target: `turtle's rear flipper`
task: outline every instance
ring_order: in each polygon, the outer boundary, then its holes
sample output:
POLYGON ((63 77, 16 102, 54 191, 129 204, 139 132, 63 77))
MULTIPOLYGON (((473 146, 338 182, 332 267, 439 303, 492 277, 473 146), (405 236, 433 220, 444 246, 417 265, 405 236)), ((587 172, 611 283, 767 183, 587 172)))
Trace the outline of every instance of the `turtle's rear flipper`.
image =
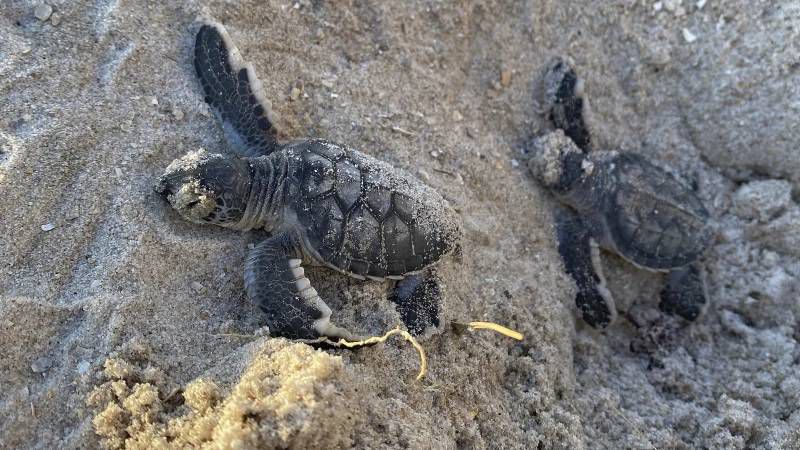
POLYGON ((576 304, 582 314, 583 319, 591 326, 597 328, 604 328, 614 321, 616 312, 610 293, 606 288, 599 262, 599 249, 592 241, 589 230, 578 216, 564 209, 558 209, 555 213, 558 248, 565 270, 575 281, 578 291, 576 298, 576 304))
POLYGON ((222 25, 214 22, 207 22, 200 27, 196 37, 194 65, 205 94, 205 100, 210 106, 221 123, 226 139, 234 150, 243 156, 255 157, 269 154, 277 148, 276 131, 271 118, 270 104, 266 97, 252 65, 243 61, 238 51, 222 25))
POLYGON ((395 304, 403 322, 412 334, 417 335, 421 333, 429 326, 439 327, 439 320, 440 282, 439 278, 432 270, 423 274, 411 275, 397 282, 393 291, 390 296, 390 300, 395 304))
POLYGON ((697 262, 685 267, 673 270, 667 275, 667 282, 660 295, 661 299, 659 306, 661 310, 669 314, 677 315, 689 321, 693 321, 702 314, 707 303, 707 292, 704 274, 697 262))
POLYGON ((286 233, 281 233, 261 242, 249 252, 246 263, 244 278, 248 298, 265 312, 271 335, 295 339, 315 339, 323 336, 353 340, 359 339, 349 332, 332 324, 330 320, 331 310, 319 296, 305 276, 291 236, 286 233))
POLYGON ((557 129, 562 129, 567 136, 571 138, 581 150, 588 152, 591 148, 591 139, 585 118, 588 108, 588 104, 583 96, 582 82, 572 67, 565 60, 557 59, 544 75, 545 107, 549 118, 557 129))

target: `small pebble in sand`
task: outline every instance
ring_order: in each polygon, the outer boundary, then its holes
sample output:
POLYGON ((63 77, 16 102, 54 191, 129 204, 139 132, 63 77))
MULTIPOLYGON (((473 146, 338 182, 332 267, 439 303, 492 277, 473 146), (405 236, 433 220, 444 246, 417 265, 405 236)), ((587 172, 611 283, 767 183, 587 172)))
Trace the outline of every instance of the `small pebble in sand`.
POLYGON ((101 286, 101 282, 98 280, 92 280, 90 284, 90 289, 94 290, 100 287, 101 286))
POLYGON ((115 175, 119 178, 121 178, 123 175, 123 173, 121 169, 117 167, 114 168, 115 175))
POLYGON ((512 74, 510 70, 506 69, 505 69, 501 71, 500 76, 500 83, 502 87, 509 87, 511 83, 512 74))
POLYGON ((657 67, 663 67, 669 64, 671 60, 671 52, 672 50, 669 44, 665 42, 660 42, 652 41, 647 43, 645 50, 645 61, 652 66, 657 67))
POLYGON ((184 119, 184 115, 183 111, 179 108, 173 108, 172 113, 173 117, 176 121, 180 121, 184 119))
POLYGON ((88 372, 91 366, 90 362, 84 360, 84 361, 79 362, 76 368, 78 374, 82 375, 88 372))
POLYGON ((721 324, 722 324, 723 328, 737 336, 746 336, 752 333, 753 330, 746 324, 740 315, 728 310, 722 310, 719 315, 721 324))
POLYGON ((700 10, 703 8, 706 3, 706 0, 698 0, 696 3, 696 7, 700 10))
POLYGON ((198 293, 202 291, 204 287, 203 286, 202 284, 196 281, 192 281, 190 284, 190 288, 195 292, 198 293))
POLYGON ((720 16, 716 24, 715 25, 715 29, 717 32, 721 31, 726 24, 726 21, 723 15, 720 15, 720 16))
POLYGON ((686 28, 683 28, 682 32, 684 40, 688 43, 691 43, 697 40, 697 36, 692 33, 691 31, 686 28))
POLYGON ((515 168, 519 167, 520 164, 518 160, 514 159, 513 158, 510 162, 512 167, 515 168))
POLYGON ((56 26, 60 24, 61 18, 60 14, 56 13, 53 13, 50 18, 50 21, 53 26, 56 26))
POLYGON ((40 357, 35 360, 31 365, 31 370, 35 373, 42 373, 47 371, 52 366, 52 362, 50 358, 44 357, 40 357))
POLYGON ((159 103, 157 98, 156 97, 152 97, 150 100, 150 104, 154 106, 157 106, 159 103))
POLYGON ((34 11, 34 15, 38 20, 42 21, 46 21, 52 16, 53 10, 51 6, 47 4, 43 3, 35 7, 34 11))
POLYGON ((679 8, 682 2, 682 0, 664 0, 663 2, 664 8, 668 11, 674 12, 675 11, 679 8))
POLYGON ((51 223, 46 223, 48 224, 41 225, 41 230, 46 232, 49 231, 53 230, 55 227, 55 225, 51 223))
POLYGON ((430 154, 433 158, 437 158, 442 155, 441 154, 440 152, 436 150, 432 150, 430 153, 430 154))
POLYGON ((294 88, 293 86, 290 92, 290 101, 294 101, 298 100, 301 94, 301 92, 299 88, 295 86, 294 88))

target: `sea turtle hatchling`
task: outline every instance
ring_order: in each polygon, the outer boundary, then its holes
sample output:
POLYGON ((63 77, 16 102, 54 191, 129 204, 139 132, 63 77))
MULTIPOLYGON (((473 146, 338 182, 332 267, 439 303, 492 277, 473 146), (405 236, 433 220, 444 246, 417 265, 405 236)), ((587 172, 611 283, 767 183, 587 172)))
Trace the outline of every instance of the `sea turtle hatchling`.
POLYGON ((533 174, 565 207, 558 208, 555 213, 558 248, 566 271, 574 280, 577 286, 576 303, 585 321, 594 327, 606 327, 615 320, 616 312, 611 294, 606 287, 601 268, 598 247, 614 252, 636 266, 653 271, 668 272, 666 284, 660 295, 660 310, 693 321, 700 315, 708 301, 703 271, 697 262, 714 238, 709 213, 692 189, 667 170, 634 153, 614 151, 591 151, 591 137, 586 122, 587 105, 581 81, 567 62, 559 58, 544 74, 545 111, 557 130, 535 140, 528 165, 533 174))
POLYGON ((420 332, 428 325, 438 325, 437 283, 426 269, 454 250, 461 235, 457 214, 437 192, 405 172, 353 149, 318 138, 279 144, 266 97, 252 65, 245 63, 222 25, 205 20, 195 38, 194 65, 207 101, 220 123, 233 154, 213 154, 202 150, 192 152, 170 163, 155 187, 182 217, 194 223, 211 224, 239 230, 262 229, 271 235, 251 249, 246 260, 244 279, 248 298, 265 312, 271 335, 297 339, 340 338, 357 341, 360 337, 331 322, 331 311, 305 275, 303 265, 321 265, 361 280, 399 280, 392 296, 402 319, 411 332, 420 332))

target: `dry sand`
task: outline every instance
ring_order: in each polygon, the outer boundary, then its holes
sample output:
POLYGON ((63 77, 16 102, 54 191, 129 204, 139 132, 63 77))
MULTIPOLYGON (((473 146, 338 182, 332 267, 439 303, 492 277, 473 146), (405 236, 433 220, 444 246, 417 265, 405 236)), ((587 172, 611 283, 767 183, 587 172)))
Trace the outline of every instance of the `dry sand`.
MULTIPOLYGON (((800 448, 800 285, 800 235, 798 119, 800 17, 796 2, 786 1, 421 1, 387 2, 336 1, 150 2, 127 0, 51 1, 48 9, 33 1, 6 1, 0 9, 0 420, 0 448, 176 447, 180 446, 292 448, 800 448), (316 351, 302 344, 253 334, 264 324, 260 311, 246 302, 241 278, 246 247, 264 236, 188 224, 151 191, 152 183, 171 160, 195 148, 224 151, 221 133, 202 100, 190 60, 195 16, 206 12, 224 23, 246 59, 254 63, 286 137, 319 136, 346 144, 408 170, 444 194, 462 216, 466 233, 462 257, 446 260, 439 271, 445 283, 442 321, 482 319, 504 323, 526 334, 521 344, 490 333, 456 334, 446 325, 420 339, 429 352, 430 372, 423 382, 412 381, 418 365, 414 351, 399 340, 357 351, 316 351), (585 80, 598 144, 642 153, 674 167, 695 183, 720 225, 720 239, 707 256, 712 307, 692 326, 662 317, 656 308, 660 276, 635 270, 607 254, 611 284, 624 318, 602 333, 575 319, 572 282, 563 272, 554 246, 550 198, 525 171, 524 151, 532 136, 547 130, 535 97, 541 68, 556 55, 570 55, 585 80)), ((349 280, 322 268, 308 271, 320 293, 348 328, 379 334, 398 323, 383 284, 349 280)))

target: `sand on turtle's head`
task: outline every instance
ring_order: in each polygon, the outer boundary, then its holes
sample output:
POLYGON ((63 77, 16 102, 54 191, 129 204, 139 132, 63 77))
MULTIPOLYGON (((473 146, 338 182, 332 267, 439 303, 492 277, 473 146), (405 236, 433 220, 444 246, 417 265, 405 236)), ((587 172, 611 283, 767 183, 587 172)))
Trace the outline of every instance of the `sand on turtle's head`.
POLYGON ((156 192, 163 196, 182 217, 194 223, 214 224, 222 226, 235 226, 244 215, 250 191, 251 177, 249 166, 246 160, 237 157, 211 153, 201 149, 189 153, 175 160, 169 165, 154 187, 156 192))
POLYGON ((567 187, 563 185, 566 179, 572 179, 567 172, 572 169, 573 164, 568 164, 569 160, 583 159, 583 152, 565 135, 563 131, 559 129, 538 138, 534 141, 528 165, 529 169, 535 178, 547 188, 567 187))

